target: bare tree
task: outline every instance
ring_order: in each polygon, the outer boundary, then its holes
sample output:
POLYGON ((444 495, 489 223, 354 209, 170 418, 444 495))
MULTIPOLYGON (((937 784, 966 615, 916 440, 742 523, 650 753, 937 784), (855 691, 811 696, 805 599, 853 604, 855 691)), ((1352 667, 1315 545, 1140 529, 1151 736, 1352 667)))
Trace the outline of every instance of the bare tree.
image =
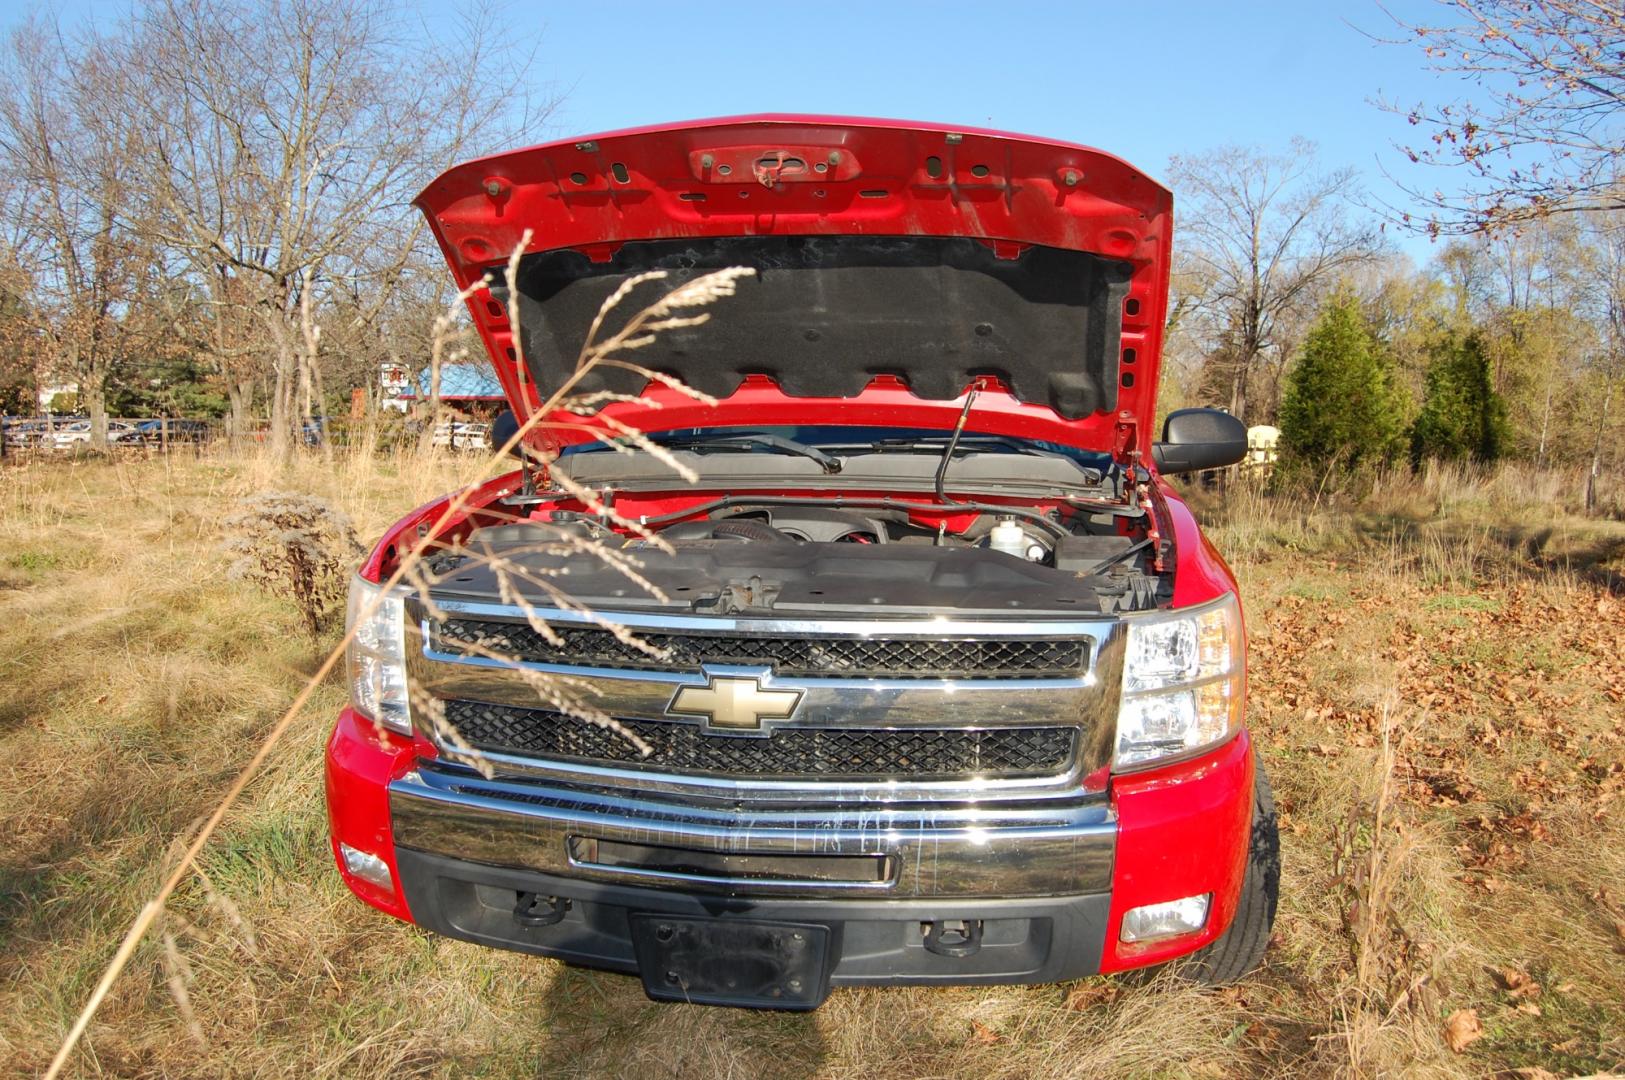
POLYGON ((1595 271, 1592 280, 1598 293, 1597 302, 1603 321, 1603 343, 1590 365, 1592 378, 1600 385, 1596 394, 1596 414, 1593 426, 1584 504, 1588 513, 1595 512, 1598 499, 1598 483, 1603 474, 1615 398, 1625 377, 1625 214, 1599 215, 1595 225, 1594 253, 1595 271))
POLYGON ((1213 367, 1227 387, 1230 412, 1246 419, 1251 379, 1262 362, 1273 361, 1278 368, 1286 352, 1281 335, 1291 321, 1311 307, 1320 289, 1345 269, 1372 256, 1380 239, 1374 227, 1350 221, 1345 211, 1354 186, 1353 170, 1317 171, 1315 146, 1297 138, 1284 154, 1268 154, 1252 147, 1226 146, 1196 157, 1174 157, 1169 168, 1177 205, 1176 258, 1191 298, 1186 319, 1200 318, 1205 325, 1213 367))
POLYGON ((1402 106, 1387 101, 1384 107, 1403 116, 1426 135, 1425 140, 1401 147, 1413 162, 1458 168, 1467 181, 1458 192, 1406 189, 1429 212, 1425 220, 1412 222, 1436 235, 1493 231, 1557 213, 1605 211, 1625 207, 1625 146, 1621 126, 1625 100, 1625 7, 1611 0, 1439 0, 1441 22, 1412 22, 1394 17, 1406 41, 1420 48, 1433 71, 1460 76, 1478 90, 1482 99, 1402 106))
POLYGON ((503 138, 537 123, 552 103, 532 109, 512 88, 511 39, 488 10, 467 12, 459 43, 420 44, 427 35, 400 34, 398 14, 366 0, 157 0, 139 13, 129 34, 102 43, 101 61, 115 69, 139 71, 144 92, 127 106, 140 137, 137 156, 153 241, 179 256, 221 322, 214 335, 217 367, 228 377, 234 415, 241 417, 262 374, 270 385, 271 447, 285 453, 300 416, 309 416, 321 396, 321 313, 335 290, 367 293, 370 302, 350 312, 351 319, 374 320, 407 266, 423 225, 406 203, 436 171, 487 138, 503 138), (267 346, 256 354, 237 350, 244 313, 258 322, 267 346))
MULTIPOLYGON (((96 125, 86 121, 104 106, 85 79, 88 69, 51 26, 33 21, 11 34, 0 80, 0 151, 7 176, 5 214, 16 236, 17 276, 27 281, 29 297, 20 307, 47 352, 46 365, 77 382, 80 403, 91 418, 91 445, 107 448, 106 386, 114 367, 126 348, 129 306, 152 262, 120 224, 131 198, 129 179, 130 130, 119 114, 100 116, 96 125)), ((103 75, 102 86, 112 88, 112 75, 103 75)))
POLYGON ((18 183, 8 168, 0 168, 0 414, 31 411, 37 372, 36 340, 38 336, 31 314, 32 280, 18 255, 26 222, 14 212, 18 183))
POLYGON ((464 303, 451 303, 456 291, 445 273, 443 256, 437 251, 416 251, 381 306, 367 282, 335 282, 330 302, 330 352, 324 368, 329 379, 346 386, 369 386, 369 394, 376 395, 379 370, 384 363, 408 373, 416 384, 421 372, 429 375, 425 439, 429 438, 440 415, 440 380, 435 377, 447 363, 469 363, 489 369, 490 362, 476 336, 464 303))

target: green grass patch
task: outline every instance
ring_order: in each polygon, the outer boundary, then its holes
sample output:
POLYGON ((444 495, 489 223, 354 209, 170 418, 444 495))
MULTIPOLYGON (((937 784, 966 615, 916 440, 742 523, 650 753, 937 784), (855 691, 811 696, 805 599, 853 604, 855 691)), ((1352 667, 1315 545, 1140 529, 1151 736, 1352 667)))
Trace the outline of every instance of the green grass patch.
POLYGON ((292 812, 275 812, 249 825, 233 830, 219 846, 208 849, 201 859, 206 872, 218 887, 234 895, 259 895, 276 888, 284 880, 307 877, 313 867, 324 865, 327 855, 326 822, 318 803, 292 812))
POLYGON ((1502 610, 1502 601, 1497 597, 1478 594, 1442 593, 1426 600, 1423 605, 1424 610, 1456 612, 1472 611, 1477 612, 1498 612, 1502 610))
POLYGON ((1282 595, 1317 602, 1344 600, 1349 596, 1346 587, 1313 581, 1298 580, 1291 583, 1281 590, 1282 595))
POLYGON ((41 550, 23 550, 14 553, 7 557, 6 563, 9 567, 31 573, 41 573, 59 568, 62 563, 61 557, 57 552, 41 550))
POLYGON ((1618 1012, 1601 1004, 1568 994, 1545 994, 1538 998, 1539 1017, 1509 1009, 1486 1023, 1486 1038, 1474 1048, 1475 1054, 1512 1068, 1540 1068, 1564 1076, 1596 1076, 1614 1073, 1620 1066, 1618 1012))

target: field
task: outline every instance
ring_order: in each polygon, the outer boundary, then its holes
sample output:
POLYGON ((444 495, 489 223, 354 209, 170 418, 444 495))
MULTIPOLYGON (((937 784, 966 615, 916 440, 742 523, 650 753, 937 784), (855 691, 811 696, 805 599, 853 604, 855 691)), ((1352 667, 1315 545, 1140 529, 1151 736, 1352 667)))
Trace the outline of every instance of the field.
MULTIPOLYGON (((1282 810, 1284 877, 1278 933, 1263 970, 1238 987, 1208 993, 1152 977, 1026 988, 839 991, 814 1015, 781 1015, 649 1004, 636 981, 438 939, 394 923, 350 898, 329 865, 321 795, 321 744, 345 690, 330 679, 230 816, 95 1020, 71 1071, 84 1076, 1047 1077, 1081 1076, 1584 1075, 1625 1068, 1625 523, 1576 516, 1574 477, 1509 471, 1483 478, 1448 472, 1392 480, 1356 507, 1276 500, 1246 489, 1194 497, 1242 582, 1252 638, 1253 725, 1282 810)), ((222 450, 199 457, 34 463, 0 469, 0 920, 0 1069, 40 1072, 168 863, 332 644, 304 635, 293 606, 227 577, 216 519, 245 497, 269 489, 315 492, 347 512, 364 538, 468 472, 469 463, 418 455, 306 457, 285 470, 222 450)))

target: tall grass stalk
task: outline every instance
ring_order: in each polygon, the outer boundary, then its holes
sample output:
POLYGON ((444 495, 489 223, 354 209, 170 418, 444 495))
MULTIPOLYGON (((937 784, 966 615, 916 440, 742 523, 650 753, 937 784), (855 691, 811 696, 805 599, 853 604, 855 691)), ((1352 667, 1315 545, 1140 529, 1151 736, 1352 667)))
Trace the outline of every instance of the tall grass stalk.
MULTIPOLYGON (((728 268, 697 277, 673 289, 633 315, 618 331, 599 339, 606 317, 643 284, 664 279, 664 271, 630 277, 602 306, 582 346, 572 373, 539 407, 529 413, 506 443, 489 454, 469 481, 453 495, 430 528, 423 531, 357 617, 358 626, 374 614, 390 590, 413 576, 441 529, 464 512, 480 483, 496 475, 531 433, 547 423, 546 417, 558 410, 580 411, 582 404, 574 390, 585 375, 602 364, 637 368, 623 356, 653 343, 664 331, 701 325, 711 317, 706 307, 734 294, 739 279, 755 272, 746 268, 728 268)), ((315 691, 339 664, 355 631, 351 626, 311 674, 193 836, 155 893, 142 907, 45 1072, 46 1080, 58 1078, 95 1014, 178 885, 194 868, 195 860, 230 809, 264 765, 270 753, 302 713, 315 691)), ((528 229, 510 257, 507 272, 510 295, 516 295, 518 264, 532 236, 528 229)), ((660 452, 651 441, 623 425, 614 434, 651 452, 660 452)), ((705 397, 665 378, 664 382, 700 399, 705 397)), ((624 525, 642 531, 640 527, 605 510, 624 525)), ((359 455, 349 455, 350 462, 360 461, 359 455)))

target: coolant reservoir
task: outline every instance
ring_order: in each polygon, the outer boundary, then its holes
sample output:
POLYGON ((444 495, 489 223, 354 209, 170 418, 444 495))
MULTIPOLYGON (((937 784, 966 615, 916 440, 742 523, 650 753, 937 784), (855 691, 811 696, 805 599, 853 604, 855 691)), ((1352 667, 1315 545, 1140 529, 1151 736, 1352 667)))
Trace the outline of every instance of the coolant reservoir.
POLYGON ((1013 518, 1000 518, 989 533, 989 547, 994 550, 1020 558, 1027 558, 1029 549, 1032 545, 1032 540, 1013 518))

